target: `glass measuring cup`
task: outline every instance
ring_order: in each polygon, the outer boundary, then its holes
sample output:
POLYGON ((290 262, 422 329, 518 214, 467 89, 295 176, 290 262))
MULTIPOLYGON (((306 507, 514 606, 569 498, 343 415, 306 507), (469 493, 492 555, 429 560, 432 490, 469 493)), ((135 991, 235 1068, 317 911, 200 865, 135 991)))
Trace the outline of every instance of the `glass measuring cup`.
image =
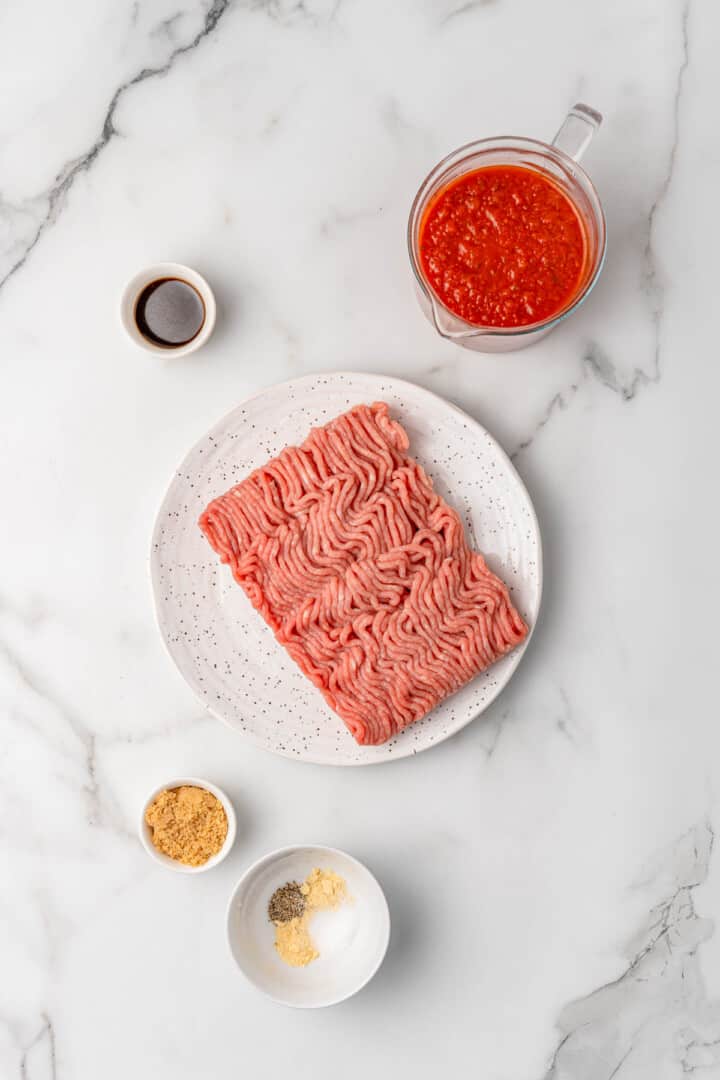
POLYGON ((412 204, 408 225, 408 248, 420 306, 439 334, 461 346, 483 352, 498 352, 516 350, 534 343, 574 311, 590 293, 602 269, 606 247, 606 231, 604 213, 597 193, 589 177, 578 163, 602 121, 602 115, 588 106, 578 102, 570 111, 551 144, 527 138, 511 137, 490 138, 467 144, 441 160, 425 179, 412 204), (579 286, 565 307, 546 320, 517 327, 493 327, 470 324, 451 311, 437 295, 425 276, 420 256, 420 233, 425 211, 435 194, 461 175, 490 165, 513 165, 525 167, 546 175, 565 192, 577 209, 584 226, 587 248, 587 255, 579 286))

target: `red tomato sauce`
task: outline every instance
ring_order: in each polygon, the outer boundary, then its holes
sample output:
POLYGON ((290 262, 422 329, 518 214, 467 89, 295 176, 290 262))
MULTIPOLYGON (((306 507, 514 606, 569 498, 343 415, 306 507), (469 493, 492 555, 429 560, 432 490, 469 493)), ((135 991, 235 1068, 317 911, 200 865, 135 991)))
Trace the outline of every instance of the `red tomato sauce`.
POLYGON ((563 310, 577 293, 583 282, 587 247, 585 231, 578 210, 557 184, 536 171, 520 166, 490 166, 464 174, 439 191, 430 202, 421 221, 419 239, 421 267, 430 285, 445 306, 468 323, 492 327, 518 327, 546 320, 563 310))

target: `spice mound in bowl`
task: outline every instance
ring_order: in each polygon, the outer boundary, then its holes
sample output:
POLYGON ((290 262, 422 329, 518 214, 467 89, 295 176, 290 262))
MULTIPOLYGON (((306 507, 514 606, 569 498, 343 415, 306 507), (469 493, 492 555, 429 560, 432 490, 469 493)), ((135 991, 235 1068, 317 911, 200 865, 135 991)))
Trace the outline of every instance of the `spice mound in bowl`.
POLYGON ((315 912, 337 909, 348 898, 345 880, 332 870, 325 870, 315 867, 300 886, 296 881, 288 882, 275 890, 268 904, 268 917, 275 927, 275 948, 280 958, 291 967, 304 967, 320 957, 320 953, 311 932, 311 919, 315 912))
POLYGON ((144 805, 140 832, 145 848, 158 861, 186 872, 196 872, 217 864, 228 852, 234 839, 235 827, 234 812, 227 796, 219 789, 203 781, 180 780, 156 790, 144 805))

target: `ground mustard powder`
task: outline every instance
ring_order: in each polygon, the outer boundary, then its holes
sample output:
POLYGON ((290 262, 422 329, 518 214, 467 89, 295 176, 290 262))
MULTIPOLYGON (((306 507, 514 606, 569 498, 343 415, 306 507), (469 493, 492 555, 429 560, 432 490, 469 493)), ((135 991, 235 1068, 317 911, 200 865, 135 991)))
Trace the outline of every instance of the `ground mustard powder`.
POLYGON ((345 897, 346 891, 346 885, 343 878, 332 871, 314 868, 299 889, 305 898, 306 907, 315 910, 320 910, 338 907, 345 897))

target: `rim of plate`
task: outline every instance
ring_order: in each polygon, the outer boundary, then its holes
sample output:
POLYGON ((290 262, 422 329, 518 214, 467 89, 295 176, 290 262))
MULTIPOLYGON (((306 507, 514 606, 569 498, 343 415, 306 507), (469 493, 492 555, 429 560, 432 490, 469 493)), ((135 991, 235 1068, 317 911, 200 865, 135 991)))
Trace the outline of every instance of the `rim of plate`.
POLYGON ((196 698, 210 714, 253 745, 267 753, 283 757, 300 763, 336 767, 366 767, 391 763, 415 756, 448 740, 476 720, 494 703, 513 677, 532 640, 541 611, 544 583, 542 538, 536 510, 526 486, 509 455, 495 438, 479 421, 448 399, 409 380, 374 372, 343 370, 329 372, 317 371, 270 385, 243 399, 225 413, 193 443, 173 472, 157 512, 152 530, 149 555, 150 582, 155 622, 165 650, 182 679, 196 698), (206 702, 186 677, 174 655, 161 625, 158 599, 159 589, 153 555, 165 507, 170 498, 175 480, 187 462, 203 444, 209 433, 225 423, 234 413, 270 392, 322 378, 339 378, 373 378, 400 389, 407 387, 450 408, 490 441, 495 451, 509 469, 526 498, 537 542, 537 610, 526 638, 509 656, 513 663, 505 681, 496 687, 479 710, 458 722, 456 726, 440 735, 429 744, 377 759, 364 761, 358 759, 335 761, 309 750, 301 756, 291 751, 270 747, 265 740, 252 732, 242 731, 229 719, 206 702))

